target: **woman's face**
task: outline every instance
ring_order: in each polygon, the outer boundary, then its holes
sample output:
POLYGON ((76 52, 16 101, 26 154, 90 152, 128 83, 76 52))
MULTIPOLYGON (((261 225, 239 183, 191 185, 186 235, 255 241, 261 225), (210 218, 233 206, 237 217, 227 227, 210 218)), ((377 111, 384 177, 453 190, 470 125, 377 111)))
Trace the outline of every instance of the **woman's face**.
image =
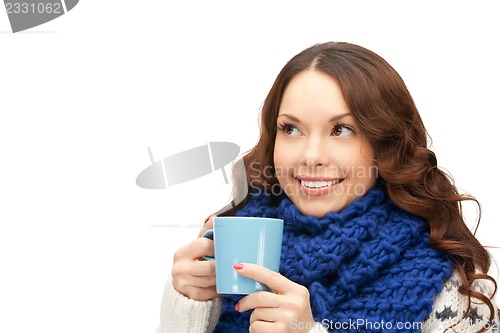
POLYGON ((353 116, 347 106, 338 83, 327 74, 313 70, 307 70, 298 74, 291 80, 284 93, 280 107, 277 121, 278 127, 274 152, 274 161, 277 179, 287 195, 303 214, 321 217, 332 211, 336 212, 346 207, 356 198, 365 194, 376 182, 377 170, 373 160, 374 154, 368 142, 359 129, 353 116))

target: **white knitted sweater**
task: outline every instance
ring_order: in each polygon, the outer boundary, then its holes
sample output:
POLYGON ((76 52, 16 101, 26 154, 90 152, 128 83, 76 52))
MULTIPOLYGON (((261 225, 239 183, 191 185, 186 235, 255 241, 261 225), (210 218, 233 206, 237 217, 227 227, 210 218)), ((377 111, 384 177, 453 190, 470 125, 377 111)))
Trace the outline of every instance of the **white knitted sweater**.
MULTIPOLYGON (((460 278, 456 271, 445 283, 442 292, 435 297, 432 311, 427 318, 421 325, 422 333, 449 333, 453 332, 468 333, 476 332, 482 327, 487 327, 487 333, 500 333, 500 323, 498 310, 495 310, 495 317, 493 325, 487 324, 490 312, 487 306, 472 299, 470 313, 463 320, 462 317, 467 309, 468 304, 467 297, 459 293, 460 278)), ((217 323, 220 314, 221 302, 219 298, 204 302, 191 300, 176 291, 170 277, 166 284, 161 306, 160 325, 156 333, 212 333, 217 323)), ((473 283, 473 288, 488 296, 493 293, 493 286, 487 280, 480 280, 473 283)), ((328 319, 318 323, 308 333, 323 333, 328 332, 328 319)))

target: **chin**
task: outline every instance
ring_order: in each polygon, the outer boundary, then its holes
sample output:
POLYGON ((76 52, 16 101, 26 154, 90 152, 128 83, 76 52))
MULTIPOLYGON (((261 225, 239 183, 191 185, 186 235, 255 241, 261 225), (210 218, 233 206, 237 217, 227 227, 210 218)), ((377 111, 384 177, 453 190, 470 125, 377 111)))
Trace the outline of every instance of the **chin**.
POLYGON ((301 203, 295 204, 303 215, 308 215, 313 216, 317 218, 321 218, 325 216, 327 214, 331 212, 337 212, 343 208, 335 207, 340 205, 335 205, 335 206, 330 203, 329 205, 326 205, 322 203, 318 203, 304 202, 306 203, 301 203))

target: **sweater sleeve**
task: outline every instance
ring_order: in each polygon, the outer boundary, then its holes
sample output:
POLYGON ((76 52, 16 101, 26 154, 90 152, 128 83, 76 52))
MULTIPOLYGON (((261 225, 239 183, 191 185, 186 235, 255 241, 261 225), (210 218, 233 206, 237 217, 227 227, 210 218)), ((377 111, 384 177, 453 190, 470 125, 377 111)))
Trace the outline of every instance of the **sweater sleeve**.
POLYGON ((174 288, 171 277, 169 277, 166 283, 161 306, 160 325, 156 333, 212 333, 217 323, 220 314, 221 302, 219 298, 208 301, 198 301, 190 299, 181 294, 174 288))
MULTIPOLYGON (((489 323, 490 313, 489 307, 477 299, 471 298, 470 310, 466 317, 462 318, 467 311, 468 303, 468 298, 460 293, 458 289, 461 283, 459 275, 456 270, 448 281, 445 282, 443 289, 435 298, 433 308, 427 319, 422 324, 422 333, 426 333, 477 332, 484 327, 487 333, 495 333, 500 331, 500 322, 498 309, 494 308, 494 317, 492 325, 489 323)), ((494 288, 492 283, 487 280, 477 280, 473 282, 472 288, 491 298, 494 288)))

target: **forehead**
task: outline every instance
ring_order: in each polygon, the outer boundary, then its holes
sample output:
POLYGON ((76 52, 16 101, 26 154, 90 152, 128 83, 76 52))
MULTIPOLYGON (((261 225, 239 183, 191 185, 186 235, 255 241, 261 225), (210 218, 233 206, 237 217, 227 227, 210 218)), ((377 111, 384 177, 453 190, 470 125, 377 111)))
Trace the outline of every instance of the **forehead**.
POLYGON ((331 117, 340 114, 350 113, 346 103, 340 86, 336 80, 326 73, 311 69, 299 73, 290 81, 284 92, 279 110, 279 114, 285 113, 300 116, 323 115, 330 118, 331 117))

